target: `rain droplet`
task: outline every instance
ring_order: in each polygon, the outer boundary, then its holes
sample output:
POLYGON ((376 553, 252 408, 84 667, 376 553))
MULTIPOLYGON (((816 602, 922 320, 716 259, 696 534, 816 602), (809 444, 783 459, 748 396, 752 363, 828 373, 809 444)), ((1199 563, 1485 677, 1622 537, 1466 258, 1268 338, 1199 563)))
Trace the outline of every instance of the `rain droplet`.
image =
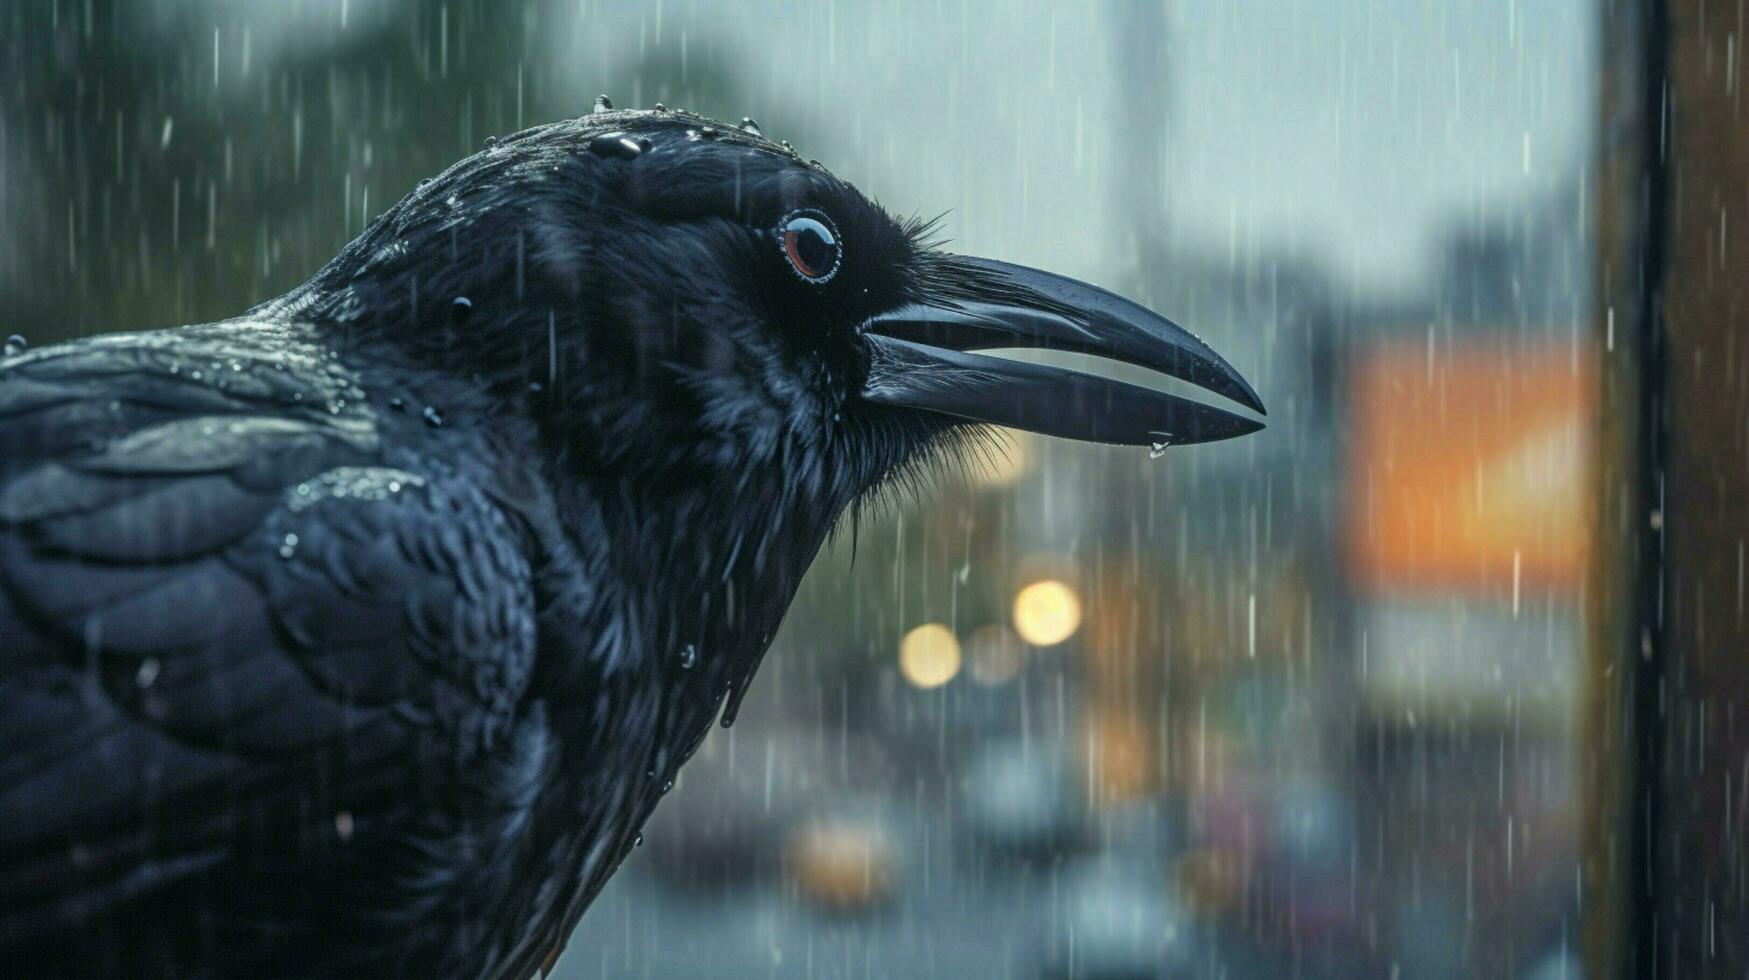
POLYGON ((27 349, 28 343, 25 337, 19 334, 14 334, 6 338, 4 346, 0 348, 0 356, 9 357, 21 354, 27 349))
POLYGON ((471 314, 473 307, 472 301, 467 296, 456 296, 452 302, 452 319, 459 323, 465 321, 471 314))
POLYGON ((720 726, 726 729, 731 728, 736 721, 742 700, 747 690, 747 686, 730 684, 726 689, 726 702, 720 720, 720 726))
POLYGON ((614 132, 597 136, 590 141, 589 150, 596 155, 624 159, 634 159, 642 153, 644 148, 638 140, 634 140, 622 132, 614 132))
POLYGON ((683 669, 691 669, 697 663, 697 652, 695 644, 688 644, 681 653, 681 665, 683 669))
POLYGON ((642 832, 639 832, 636 837, 633 844, 634 848, 643 846, 644 836, 642 832))
POLYGON ((673 789, 674 785, 674 781, 670 779, 664 782, 661 788, 661 793, 665 795, 673 789))
POLYGON ((342 842, 349 841, 353 835, 354 821, 352 814, 348 811, 343 810, 336 813, 334 819, 336 834, 342 842))
POLYGON ((608 112, 613 110, 613 104, 607 95, 603 94, 596 97, 592 108, 592 113, 601 113, 608 112))
POLYGON ((135 678, 137 686, 143 690, 152 686, 159 674, 161 666, 159 661, 155 658, 147 658, 141 662, 137 670, 135 678))
POLYGON ((1152 443, 1149 455, 1151 459, 1158 459, 1164 456, 1167 450, 1171 445, 1170 440, 1157 441, 1152 443))
POLYGON ((389 403, 391 408, 397 411, 404 411, 405 407, 405 402, 403 398, 396 396, 391 398, 389 403))
POLYGON ((288 532, 284 537, 278 551, 280 558, 290 560, 295 554, 299 542, 298 534, 288 532))
POLYGON ((428 425, 433 428, 441 428, 444 424, 444 420, 439 410, 433 406, 426 406, 422 413, 422 417, 428 425))

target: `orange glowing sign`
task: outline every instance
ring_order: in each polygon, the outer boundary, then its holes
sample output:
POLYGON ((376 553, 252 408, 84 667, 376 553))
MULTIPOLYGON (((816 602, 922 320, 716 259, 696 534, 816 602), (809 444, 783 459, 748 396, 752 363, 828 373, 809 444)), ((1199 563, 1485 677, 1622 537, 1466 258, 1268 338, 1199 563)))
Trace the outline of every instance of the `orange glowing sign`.
POLYGON ((1344 493, 1346 550, 1351 579, 1373 593, 1459 589, 1503 594, 1505 590, 1578 591, 1586 565, 1591 533, 1590 487, 1596 396, 1592 366, 1586 351, 1568 343, 1475 345, 1456 349, 1394 343, 1377 346, 1358 357, 1351 377, 1348 431, 1351 438, 1344 493))

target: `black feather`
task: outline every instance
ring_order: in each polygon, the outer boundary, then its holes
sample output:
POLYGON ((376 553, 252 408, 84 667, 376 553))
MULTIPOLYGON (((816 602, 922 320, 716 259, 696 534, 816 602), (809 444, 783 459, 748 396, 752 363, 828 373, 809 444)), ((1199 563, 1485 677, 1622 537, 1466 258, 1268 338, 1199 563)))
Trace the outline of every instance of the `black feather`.
POLYGON ((0 362, 0 874, 0 960, 34 975, 333 975, 339 973, 528 976, 563 941, 732 691, 739 702, 808 564, 839 519, 877 487, 900 492, 981 437, 974 428, 860 401, 863 320, 910 298, 928 269, 927 224, 895 221, 853 188, 758 134, 680 114, 602 110, 581 119, 516 134, 459 163, 390 210, 305 285, 236 321, 50 347, 0 362), (823 289, 790 274, 770 230, 781 215, 803 206, 828 212, 845 240, 842 271, 823 289), (630 148, 591 149, 616 132, 630 148))

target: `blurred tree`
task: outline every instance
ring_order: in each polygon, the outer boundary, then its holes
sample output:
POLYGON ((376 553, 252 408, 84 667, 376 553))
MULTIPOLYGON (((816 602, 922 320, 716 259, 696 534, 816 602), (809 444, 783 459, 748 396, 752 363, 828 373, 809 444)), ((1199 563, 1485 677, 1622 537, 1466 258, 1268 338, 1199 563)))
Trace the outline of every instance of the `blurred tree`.
MULTIPOLYGON (((478 148, 483 137, 586 111, 596 93, 561 89, 538 41, 566 12, 554 1, 513 4, 471 0, 343 0, 290 4, 51 2, 10 4, 1 15, 0 80, 8 94, 0 108, 0 195, 8 219, 0 233, 0 295, 10 313, 8 327, 40 343, 95 332, 169 325, 232 316, 306 278, 419 180, 478 148)), ((711 96, 694 105, 706 111, 738 104, 739 87, 727 62, 705 51, 690 59, 673 46, 649 45, 624 64, 602 66, 603 81, 650 93, 711 96)))

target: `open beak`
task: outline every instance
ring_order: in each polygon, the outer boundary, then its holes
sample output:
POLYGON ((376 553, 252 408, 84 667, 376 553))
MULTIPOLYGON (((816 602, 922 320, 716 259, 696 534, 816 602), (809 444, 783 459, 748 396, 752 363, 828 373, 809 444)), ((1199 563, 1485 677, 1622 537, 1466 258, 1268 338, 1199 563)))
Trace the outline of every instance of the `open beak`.
POLYGON ((1044 348, 1095 355, 1162 372, 1266 413, 1259 396, 1236 370, 1193 334, 1139 305, 1100 288, 1070 278, 994 260, 936 254, 928 277, 931 295, 871 319, 864 328, 872 359, 862 395, 870 401, 919 409, 1051 435, 1105 443, 1156 446, 1206 442, 1244 435, 1264 428, 1260 421, 1167 393, 1072 370, 973 353, 988 348, 1044 348))

